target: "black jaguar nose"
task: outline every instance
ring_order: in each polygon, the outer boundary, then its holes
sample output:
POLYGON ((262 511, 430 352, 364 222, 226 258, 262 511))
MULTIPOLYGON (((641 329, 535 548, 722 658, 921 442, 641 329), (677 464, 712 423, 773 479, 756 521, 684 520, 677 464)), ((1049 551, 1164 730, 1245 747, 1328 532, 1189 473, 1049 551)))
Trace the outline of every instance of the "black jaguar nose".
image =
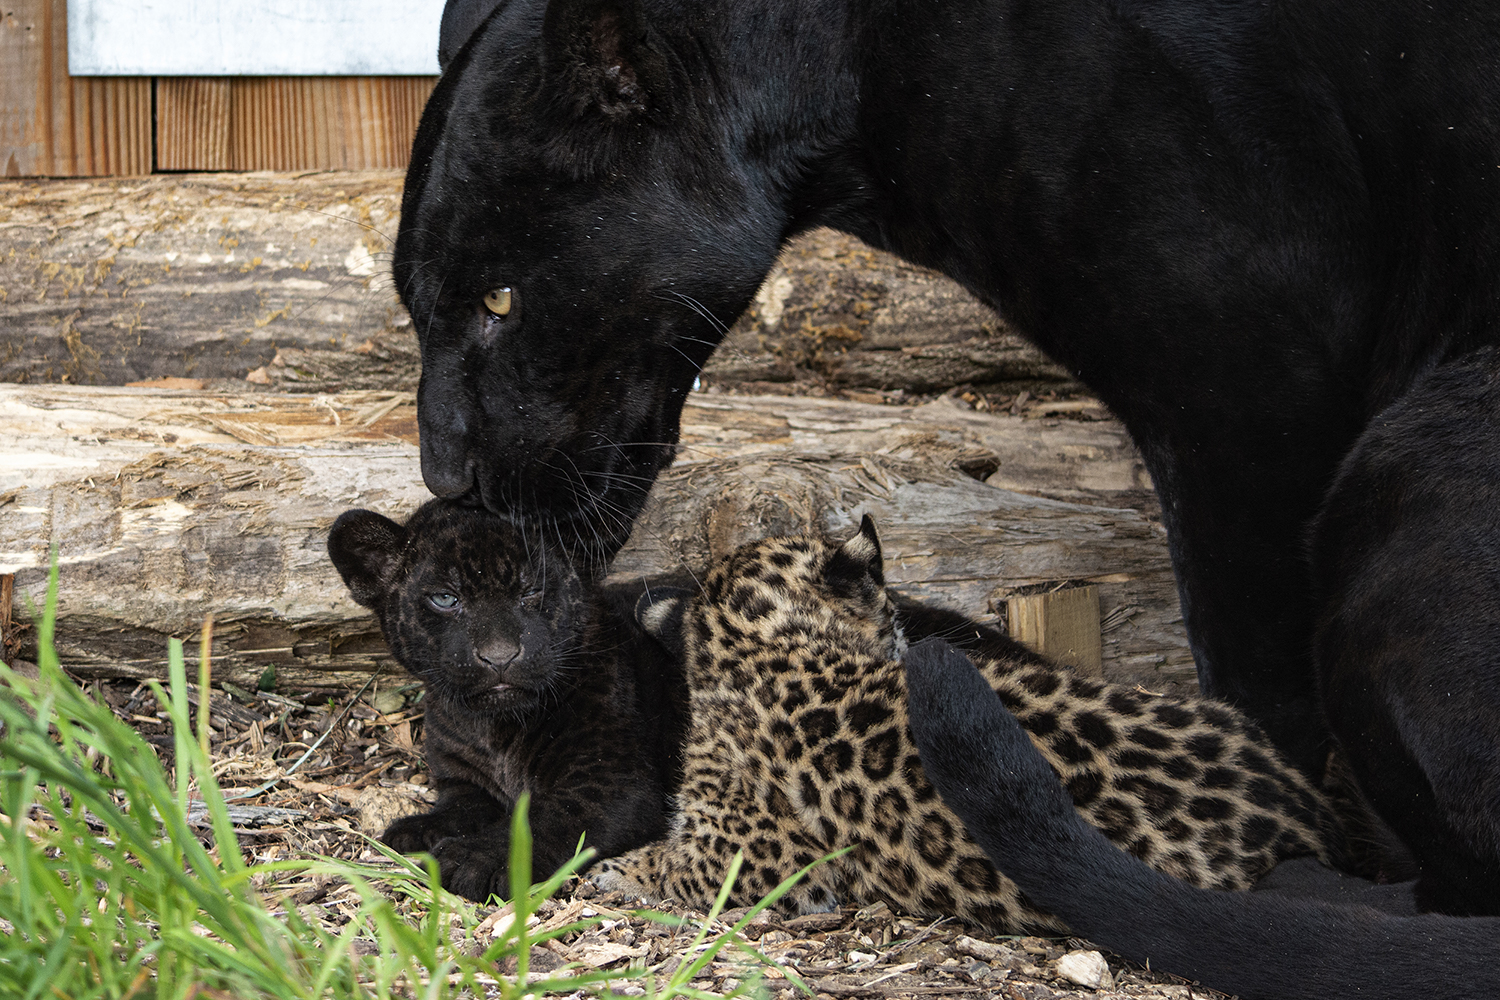
POLYGON ((517 642, 501 637, 488 639, 475 647, 475 656, 487 667, 494 670, 503 669, 519 657, 524 651, 517 642))
POLYGON ((466 459, 455 461, 445 461, 424 444, 421 449, 421 472, 424 483, 432 494, 439 498, 447 500, 459 500, 475 489, 473 462, 466 459))
POLYGON ((425 484, 434 495, 443 499, 455 499, 469 492, 474 487, 475 475, 471 436, 475 425, 472 409, 463 392, 428 372, 424 364, 424 370, 418 393, 418 414, 421 472, 425 484))

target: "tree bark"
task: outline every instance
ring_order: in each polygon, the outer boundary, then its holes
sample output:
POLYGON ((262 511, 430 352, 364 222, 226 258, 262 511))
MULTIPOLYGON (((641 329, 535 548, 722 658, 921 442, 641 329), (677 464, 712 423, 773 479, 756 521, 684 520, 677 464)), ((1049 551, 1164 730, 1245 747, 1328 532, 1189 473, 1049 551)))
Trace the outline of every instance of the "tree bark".
MULTIPOLYGON (((191 637, 213 612, 215 677, 250 686, 272 665, 282 685, 329 686, 360 682, 369 670, 394 670, 371 616, 350 600, 325 554, 326 531, 339 512, 358 505, 401 518, 423 501, 412 394, 380 390, 314 395, 0 386, 0 574, 14 573, 19 618, 43 602, 50 547, 61 562, 57 644, 64 661, 80 673, 161 677, 167 636, 191 637)), ((881 532, 890 584, 911 597, 992 618, 1009 597, 1084 581, 1097 585, 1104 619, 1104 676, 1183 693, 1196 687, 1161 527, 1144 472, 1120 425, 977 413, 948 397, 923 406, 879 406, 834 400, 695 394, 685 410, 682 454, 664 475, 613 569, 612 580, 631 581, 704 571, 712 557, 762 533, 818 527, 842 534, 871 512, 881 532)))

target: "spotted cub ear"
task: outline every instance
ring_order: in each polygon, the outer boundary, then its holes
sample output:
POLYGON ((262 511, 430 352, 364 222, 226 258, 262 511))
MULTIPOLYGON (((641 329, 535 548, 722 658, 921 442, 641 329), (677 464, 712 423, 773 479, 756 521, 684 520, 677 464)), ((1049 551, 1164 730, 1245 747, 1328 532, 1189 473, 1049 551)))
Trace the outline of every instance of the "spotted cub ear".
POLYGON ((681 659, 685 657, 685 641, 683 633, 683 621, 691 595, 689 591, 667 587, 655 587, 647 590, 638 600, 635 610, 637 620, 643 629, 654 638, 676 658, 681 659))
POLYGON ((348 511, 338 517, 330 531, 328 542, 329 555, 354 599, 363 606, 375 608, 389 589, 400 552, 406 541, 407 532, 403 526, 373 511, 357 509, 348 511))
POLYGON ((879 587, 884 587, 883 561, 881 548, 873 520, 867 513, 863 517, 857 533, 842 545, 830 560, 825 571, 825 578, 829 586, 842 593, 852 593, 868 581, 879 587))

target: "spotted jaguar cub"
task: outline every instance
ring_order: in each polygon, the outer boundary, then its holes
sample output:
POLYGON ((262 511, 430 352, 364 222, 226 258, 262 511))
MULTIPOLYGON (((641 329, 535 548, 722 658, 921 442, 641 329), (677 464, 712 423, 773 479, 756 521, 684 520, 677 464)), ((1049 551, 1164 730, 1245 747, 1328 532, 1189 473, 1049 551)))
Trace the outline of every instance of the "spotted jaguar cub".
POLYGON ((509 834, 512 808, 521 792, 529 792, 534 872, 548 874, 572 857, 580 838, 606 856, 647 843, 667 832, 667 798, 676 779, 684 690, 677 660, 637 626, 632 595, 607 590, 579 574, 567 556, 538 537, 484 511, 438 500, 421 506, 404 525, 367 510, 341 514, 329 534, 329 554, 355 599, 375 611, 394 657, 425 684, 424 752, 439 798, 431 811, 397 820, 381 836, 386 845, 407 853, 428 851, 436 857, 444 887, 475 900, 509 895, 509 834))
MULTIPOLYGON (((1011 881, 998 872, 927 781, 910 734, 902 664, 905 642, 884 583, 879 542, 869 517, 842 547, 816 538, 776 538, 750 544, 716 567, 691 603, 678 596, 643 609, 643 623, 667 642, 684 645, 692 716, 673 831, 668 838, 599 864, 592 875, 601 887, 703 907, 711 901, 736 850, 746 854, 734 904, 751 903, 796 870, 837 849, 851 847, 849 854, 815 869, 788 899, 802 911, 883 900, 915 913, 955 915, 1003 931, 1062 931, 1060 920, 1031 906, 1011 881)), ((1014 657, 969 653, 1062 779, 1084 818, 1129 852, 1196 886, 1243 890, 1285 858, 1309 854, 1327 861, 1337 819, 1323 798, 1242 716, 1221 704, 1159 697, 1070 675, 1018 648, 1014 657)))

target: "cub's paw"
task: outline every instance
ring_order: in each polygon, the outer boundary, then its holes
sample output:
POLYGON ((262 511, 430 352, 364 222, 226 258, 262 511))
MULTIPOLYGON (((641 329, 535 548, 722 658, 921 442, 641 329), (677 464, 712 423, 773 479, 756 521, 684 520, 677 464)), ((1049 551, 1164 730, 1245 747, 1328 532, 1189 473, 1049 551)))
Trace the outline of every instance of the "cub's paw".
POLYGON ((381 842, 399 853, 410 854, 431 850, 442 841, 462 834, 456 815, 449 812, 435 811, 403 817, 391 823, 380 837, 381 842))
POLYGON ((455 894, 477 902, 486 902, 492 895, 505 899, 511 895, 508 865, 509 859, 509 836, 498 832, 447 838, 430 850, 438 864, 442 886, 455 894))
POLYGON ((619 858, 607 859, 592 867, 585 877, 603 892, 618 892, 627 899, 653 903, 661 902, 660 894, 652 891, 630 871, 629 860, 632 856, 628 854, 619 858))

